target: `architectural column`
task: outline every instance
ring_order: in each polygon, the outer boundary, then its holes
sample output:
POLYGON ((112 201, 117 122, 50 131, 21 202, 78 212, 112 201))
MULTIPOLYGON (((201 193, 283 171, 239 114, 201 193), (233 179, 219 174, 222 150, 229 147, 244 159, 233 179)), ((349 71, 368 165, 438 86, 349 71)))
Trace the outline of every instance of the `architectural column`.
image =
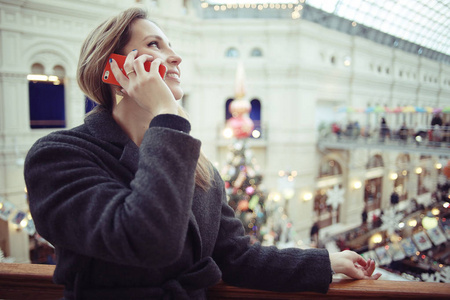
MULTIPOLYGON (((0 194, 2 201, 10 203, 16 208, 13 210, 9 220, 13 218, 18 210, 28 212, 28 206, 24 191, 25 185, 23 177, 23 163, 28 147, 26 140, 29 129, 28 83, 25 72, 18 72, 16 73, 0 71, 0 181, 0 194)), ((10 222, 2 225, 4 229, 2 232, 7 234, 7 242, 1 247, 8 247, 8 249, 1 249, 10 256, 14 257, 15 262, 24 263, 29 262, 28 234, 18 228, 10 222)))
POLYGON ((365 181, 364 174, 365 169, 358 169, 354 170, 349 170, 346 182, 344 186, 347 196, 341 210, 341 223, 355 227, 359 226, 362 221, 361 215, 363 211, 365 206, 364 195, 364 185, 365 181))

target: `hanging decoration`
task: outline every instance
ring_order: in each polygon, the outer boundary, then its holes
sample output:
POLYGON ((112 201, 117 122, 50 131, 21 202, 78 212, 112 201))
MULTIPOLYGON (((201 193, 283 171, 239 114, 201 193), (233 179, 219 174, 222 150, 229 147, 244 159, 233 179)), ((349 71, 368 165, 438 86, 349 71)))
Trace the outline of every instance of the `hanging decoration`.
POLYGON ((405 113, 412 113, 416 112, 416 108, 412 106, 404 106, 402 112, 405 113))
POLYGON ((402 251, 401 244, 398 242, 390 242, 392 243, 388 243, 387 247, 386 247, 390 256, 391 256, 393 261, 398 261, 403 260, 406 256, 404 252, 402 251))
POLYGON ((236 75, 235 88, 235 98, 229 105, 229 110, 232 115, 232 117, 228 119, 226 124, 226 128, 231 129, 233 136, 237 139, 244 139, 248 138, 251 134, 254 128, 254 124, 249 115, 251 109, 251 105, 249 101, 245 97, 246 93, 245 84, 245 73, 243 63, 239 62, 237 69, 236 75))
POLYGON ((396 208, 394 207, 390 207, 382 216, 381 214, 382 225, 382 229, 386 230, 389 235, 392 235, 398 227, 398 225, 402 219, 403 217, 403 213, 397 213, 396 208))
POLYGON ((432 114, 441 113, 450 113, 450 106, 443 108, 436 107, 436 108, 431 107, 427 106, 425 107, 413 106, 407 105, 409 106, 399 106, 393 107, 383 106, 377 105, 379 106, 369 106, 365 108, 356 107, 348 106, 339 106, 334 109, 339 113, 379 113, 424 113, 432 114))
POLYGON ((428 282, 437 282, 450 283, 450 267, 448 266, 444 268, 439 272, 431 273, 422 273, 422 275, 421 276, 423 281, 428 282))
POLYGON ((448 106, 444 108, 442 110, 443 113, 450 113, 450 106, 448 106))
POLYGON ((344 201, 344 197, 345 189, 340 189, 338 185, 336 185, 332 188, 334 189, 327 190, 326 195, 327 193, 328 199, 327 197, 326 203, 327 205, 331 205, 334 211, 335 210, 336 211, 338 209, 339 205, 343 203, 344 201))
POLYGON ((343 203, 344 201, 344 197, 345 189, 340 189, 338 185, 335 185, 334 188, 326 191, 327 197, 326 204, 331 206, 333 210, 332 215, 332 220, 333 224, 337 224, 337 211, 339 207, 339 205, 343 203))
POLYGON ((413 240, 415 243, 419 251, 424 251, 430 249, 432 246, 432 244, 430 240, 424 231, 421 231, 413 235, 413 240))
POLYGON ((380 266, 389 271, 402 272, 400 275, 408 280, 414 280, 432 282, 441 282, 448 283, 450 279, 450 272, 449 259, 445 254, 450 242, 450 234, 449 201, 444 201, 434 205, 433 207, 413 211, 410 215, 404 216, 393 208, 386 211, 382 217, 383 224, 379 232, 372 235, 380 238, 373 244, 369 244, 369 250, 361 254, 367 259, 372 258, 380 266))

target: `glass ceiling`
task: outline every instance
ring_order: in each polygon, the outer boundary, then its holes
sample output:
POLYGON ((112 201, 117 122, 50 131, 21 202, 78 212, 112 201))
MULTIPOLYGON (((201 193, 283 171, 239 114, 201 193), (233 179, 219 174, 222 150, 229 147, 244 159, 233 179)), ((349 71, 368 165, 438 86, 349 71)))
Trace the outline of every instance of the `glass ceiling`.
POLYGON ((306 0, 307 4, 327 12, 381 31, 391 35, 450 56, 450 0, 338 0, 306 0))
POLYGON ((219 7, 223 10, 228 9, 274 9, 274 4, 285 9, 297 10, 302 5, 307 5, 342 18, 388 34, 395 37, 446 55, 450 55, 450 0, 289 0, 221 0, 200 0, 202 8, 213 7, 219 7))

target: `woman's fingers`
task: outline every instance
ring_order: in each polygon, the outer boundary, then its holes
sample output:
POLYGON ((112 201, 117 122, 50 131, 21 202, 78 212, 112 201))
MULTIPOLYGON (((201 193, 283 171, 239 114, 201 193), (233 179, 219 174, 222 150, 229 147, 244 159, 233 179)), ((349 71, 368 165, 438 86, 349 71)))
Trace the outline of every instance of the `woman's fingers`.
POLYGON ((137 75, 141 76, 145 76, 147 72, 148 73, 145 67, 146 64, 152 62, 154 58, 150 55, 144 54, 138 57, 133 61, 133 65, 134 69, 135 70, 137 75))
POLYGON ((127 77, 123 74, 119 67, 117 63, 114 59, 110 59, 109 64, 110 62, 111 70, 112 71, 114 76, 121 87, 127 88, 128 86, 128 81, 127 77))
POLYGON ((122 93, 137 102, 138 105, 153 115, 156 115, 162 113, 170 113, 177 114, 178 110, 178 105, 171 90, 159 74, 159 67, 163 65, 163 61, 159 58, 155 59, 152 55, 144 54, 138 56, 138 50, 133 50, 128 54, 124 64, 124 69, 127 74, 128 72, 128 79, 124 74, 120 82, 123 88, 122 93), (148 63, 151 66, 148 72, 148 63))
POLYGON ((129 82, 128 78, 133 74, 135 74, 135 70, 133 66, 133 62, 135 59, 137 54, 137 50, 132 50, 127 56, 124 63, 123 68, 124 71, 126 75, 123 74, 119 67, 117 63, 114 59, 110 59, 109 64, 110 62, 112 73, 113 71, 114 76, 121 87, 122 87, 126 90, 129 86, 129 82))
POLYGON ((369 259, 367 262, 367 263, 366 267, 359 267, 361 270, 363 274, 363 279, 377 280, 381 275, 381 273, 379 273, 373 274, 374 271, 376 266, 375 267, 375 263, 373 260, 369 259))
POLYGON ((355 262, 364 267, 367 267, 368 263, 362 256, 356 253, 353 253, 357 256, 354 256, 354 262, 355 262))
POLYGON ((369 276, 371 276, 375 269, 375 262, 373 260, 369 260, 367 265, 366 267, 366 271, 369 276))
POLYGON ((366 279, 374 279, 374 280, 378 279, 381 275, 381 273, 379 273, 373 274, 373 273, 375 270, 376 266, 374 261, 373 260, 369 260, 368 268, 366 270, 366 275, 368 278, 366 279))
POLYGON ((359 279, 363 279, 366 277, 366 273, 364 271, 360 266, 354 265, 347 270, 347 274, 346 275, 350 276, 352 278, 359 279))
POLYGON ((124 69, 127 76, 129 78, 134 75, 142 76, 144 79, 146 75, 158 76, 160 67, 163 63, 161 59, 158 58, 154 59, 153 55, 143 54, 138 56, 138 50, 133 50, 128 54, 124 64, 124 69), (148 65, 146 64, 150 64, 150 70, 144 66, 148 65))
POLYGON ((133 73, 135 73, 131 71, 136 71, 134 67, 134 62, 136 58, 137 54, 137 50, 132 50, 127 56, 124 63, 124 70, 127 75, 127 77, 133 73))
MULTIPOLYGON (((160 72, 159 74, 160 67, 162 64, 162 60, 158 59, 156 59, 151 62, 150 74, 154 76, 161 77, 160 72)), ((164 76, 163 77, 164 79, 164 76)))
POLYGON ((376 280, 382 275, 379 273, 372 275, 375 269, 375 262, 370 259, 366 261, 362 256, 353 251, 345 251, 330 255, 330 260, 332 263, 332 268, 339 273, 342 273, 352 278, 357 279, 371 279, 376 280))
POLYGON ((381 273, 377 273, 373 275, 368 279, 375 280, 376 280, 380 278, 382 274, 381 273))

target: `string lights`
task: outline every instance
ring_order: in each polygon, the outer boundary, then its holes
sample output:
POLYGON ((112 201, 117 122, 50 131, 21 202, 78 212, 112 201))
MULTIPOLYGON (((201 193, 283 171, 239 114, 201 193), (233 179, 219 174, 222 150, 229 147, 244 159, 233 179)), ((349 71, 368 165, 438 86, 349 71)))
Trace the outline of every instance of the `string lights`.
POLYGON ((266 9, 285 10, 290 10, 292 19, 298 19, 301 17, 301 13, 305 0, 274 0, 270 1, 266 0, 221 0, 222 1, 214 0, 201 0, 201 7, 204 9, 212 8, 216 12, 229 10, 246 9, 250 9, 257 10, 261 11, 266 9))

